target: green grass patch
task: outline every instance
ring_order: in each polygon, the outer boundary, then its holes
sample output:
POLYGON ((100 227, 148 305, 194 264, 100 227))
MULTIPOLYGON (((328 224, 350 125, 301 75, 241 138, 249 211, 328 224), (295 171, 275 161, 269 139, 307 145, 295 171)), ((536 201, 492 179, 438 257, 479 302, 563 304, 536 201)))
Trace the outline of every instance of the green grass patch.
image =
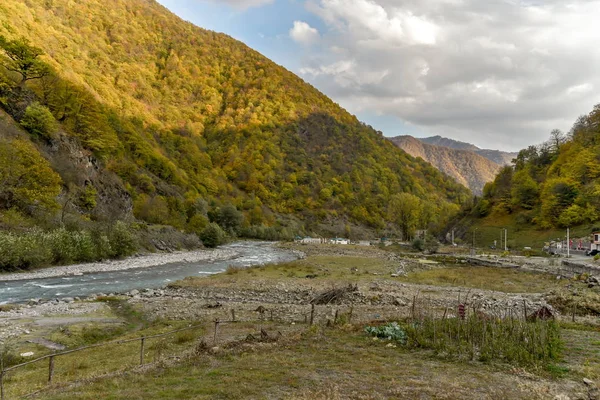
MULTIPOLYGON (((531 226, 520 225, 516 220, 516 215, 504 215, 500 216, 491 216, 479 220, 475 220, 470 232, 475 228, 475 247, 488 248, 493 244, 495 239, 499 244, 502 227, 508 229, 508 246, 512 249, 517 250, 521 250, 525 247, 530 247, 535 250, 541 250, 545 243, 558 238, 563 238, 567 235, 565 230, 553 228, 551 229, 541 229, 531 226)), ((593 225, 584 225, 571 228, 571 238, 589 237, 593 228, 593 225)), ((470 243, 472 239, 471 234, 468 234, 468 242, 470 243)))

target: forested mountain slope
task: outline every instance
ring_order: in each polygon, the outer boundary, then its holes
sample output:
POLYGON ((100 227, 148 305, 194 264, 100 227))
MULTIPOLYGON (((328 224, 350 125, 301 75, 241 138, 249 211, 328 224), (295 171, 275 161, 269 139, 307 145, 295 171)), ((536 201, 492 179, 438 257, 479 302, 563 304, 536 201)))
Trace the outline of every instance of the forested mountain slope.
POLYGON ((453 149, 464 150, 469 150, 478 154, 499 165, 510 165, 517 153, 507 152, 498 150, 482 149, 472 144, 438 136, 432 136, 434 137, 420 138, 418 139, 424 143, 453 149))
MULTIPOLYGON (((258 228, 273 227, 289 235, 293 229, 312 229, 318 225, 337 220, 384 230, 397 218, 390 205, 399 193, 406 193, 419 199, 424 225, 438 226, 470 196, 469 191, 424 162, 407 155, 301 79, 234 39, 186 23, 152 0, 3 0, 0 4, 0 33, 4 50, 0 70, 0 105, 30 134, 28 139, 44 156, 52 158, 44 148, 58 148, 72 141, 103 176, 113 177, 124 191, 123 207, 130 203, 137 219, 196 232, 205 228, 210 220, 231 228, 241 225, 218 217, 220 208, 234 206, 243 213, 243 227, 249 232, 260 232, 258 228), (10 58, 11 49, 26 48, 40 73, 25 77, 10 58)), ((108 193, 102 180, 84 178, 75 164, 82 160, 76 157, 61 167, 49 160, 60 181, 52 181, 52 198, 58 183, 61 194, 56 200, 49 199, 44 213, 64 213, 65 205, 75 203, 59 199, 77 198, 77 207, 69 207, 90 220, 101 219, 114 212, 98 209, 100 193, 108 193)), ((32 218, 32 204, 39 204, 35 191, 24 202, 3 202, 3 207, 32 218)))
POLYGON ((474 215, 479 216, 512 214, 517 216, 517 222, 523 226, 536 226, 542 228, 564 228, 600 221, 600 105, 597 105, 590 114, 580 117, 566 136, 557 130, 553 131, 549 140, 540 146, 532 146, 519 152, 513 166, 503 168, 492 183, 485 186, 482 199, 475 206, 474 215))
POLYGON ((388 139, 414 157, 419 157, 428 162, 444 173, 452 177, 459 183, 470 188, 476 195, 481 195, 483 188, 485 184, 494 180, 496 173, 500 170, 501 166, 478 154, 471 150, 460 150, 442 146, 430 145, 419 140, 411 136, 400 136, 388 139))

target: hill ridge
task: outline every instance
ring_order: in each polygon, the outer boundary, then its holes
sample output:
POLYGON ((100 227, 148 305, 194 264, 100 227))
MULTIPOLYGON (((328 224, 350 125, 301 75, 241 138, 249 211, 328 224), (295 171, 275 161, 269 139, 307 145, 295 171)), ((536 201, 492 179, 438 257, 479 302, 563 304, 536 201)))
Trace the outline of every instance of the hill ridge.
POLYGON ((428 162, 446 174, 452 177, 459 183, 471 189, 475 194, 480 195, 485 184, 493 180, 497 172, 500 170, 501 166, 478 154, 471 150, 455 149, 443 146, 431 145, 411 136, 405 135, 388 139, 414 157, 419 157, 428 162))

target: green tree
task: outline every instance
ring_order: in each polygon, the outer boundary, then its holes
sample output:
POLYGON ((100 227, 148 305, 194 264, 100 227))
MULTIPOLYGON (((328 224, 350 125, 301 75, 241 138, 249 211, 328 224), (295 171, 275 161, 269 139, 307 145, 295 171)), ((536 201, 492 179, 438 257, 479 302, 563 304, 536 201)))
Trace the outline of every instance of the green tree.
POLYGON ((48 108, 37 102, 34 102, 26 108, 24 115, 20 122, 21 125, 30 133, 35 136, 46 139, 55 139, 58 128, 58 124, 54 117, 48 108))
POLYGON ((200 234, 199 236, 204 246, 209 248, 213 248, 225 243, 227 235, 219 225, 215 223, 210 223, 200 234))
POLYGON ((210 211, 208 215, 211 221, 216 223, 220 226, 227 232, 231 234, 237 234, 243 222, 244 218, 243 214, 234 206, 230 204, 228 204, 223 207, 218 207, 210 211))
POLYGON ((539 189, 537 184, 531 177, 526 170, 520 170, 514 174, 512 182, 511 194, 512 196, 512 203, 517 206, 527 209, 532 209, 537 203, 539 195, 539 189))
POLYGON ((53 171, 49 163, 30 142, 19 139, 13 140, 0 140, 0 207, 6 209, 15 206, 29 214, 33 209, 41 207, 48 210, 58 208, 56 199, 61 190, 61 177, 53 171))
POLYGON ((4 54, 4 58, 1 64, 9 71, 17 73, 21 76, 20 85, 23 85, 26 81, 41 78, 47 76, 50 72, 50 68, 39 58, 44 52, 39 48, 30 45, 29 41, 25 38, 21 38, 13 40, 7 40, 4 36, 0 36, 0 48, 4 54))
POLYGON ((389 218, 396 223, 401 230, 404 240, 406 240, 411 237, 419 221, 421 206, 421 201, 417 196, 407 193, 401 193, 393 196, 390 202, 388 209, 389 218))

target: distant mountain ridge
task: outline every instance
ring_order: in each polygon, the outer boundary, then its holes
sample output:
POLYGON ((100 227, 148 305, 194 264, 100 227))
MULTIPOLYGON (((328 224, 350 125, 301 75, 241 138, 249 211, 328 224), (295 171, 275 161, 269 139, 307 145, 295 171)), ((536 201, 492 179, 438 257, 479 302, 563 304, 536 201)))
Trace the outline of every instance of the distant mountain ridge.
MULTIPOLYGON (((487 182, 493 181, 497 173, 501 169, 501 165, 492 161, 470 149, 468 146, 477 149, 477 147, 465 143, 465 149, 458 149, 445 146, 428 144, 418 139, 411 136, 399 136, 390 139, 394 144, 414 157, 419 157, 428 162, 441 171, 455 179, 459 183, 469 188, 476 194, 481 194, 484 186, 487 182)), ((440 142, 448 142, 453 141, 450 139, 441 138, 440 142)))
POLYGON ((418 138, 421 142, 432 145, 445 147, 453 149, 466 150, 472 151, 499 165, 510 165, 513 159, 517 157, 518 153, 514 152, 506 152, 498 150, 482 149, 472 144, 451 139, 442 137, 438 135, 439 136, 435 136, 424 138, 418 138))

